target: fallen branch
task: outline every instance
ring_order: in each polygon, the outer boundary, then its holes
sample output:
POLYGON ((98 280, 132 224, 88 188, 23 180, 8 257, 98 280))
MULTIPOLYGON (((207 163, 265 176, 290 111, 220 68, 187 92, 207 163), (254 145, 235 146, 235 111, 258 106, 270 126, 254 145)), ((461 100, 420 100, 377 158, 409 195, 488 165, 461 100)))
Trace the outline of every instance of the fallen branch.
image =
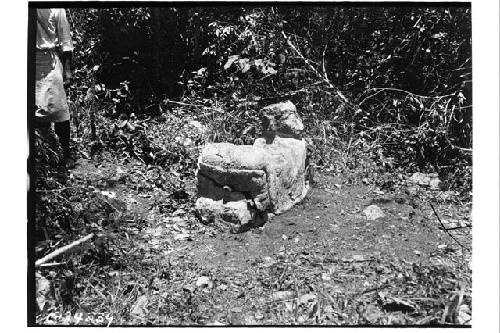
POLYGON ((42 264, 39 266, 37 267, 44 268, 51 268, 60 266, 68 264, 65 262, 56 262, 54 263, 48 263, 42 264))
POLYGON ((63 191, 69 189, 79 188, 83 188, 83 186, 66 186, 68 187, 64 187, 48 190, 36 190, 37 193, 49 193, 63 191))
POLYGON ((380 285, 366 289, 361 292, 357 293, 357 295, 364 295, 378 291, 382 289, 385 289, 391 286, 392 285, 388 282, 385 282, 380 285))
POLYGON ((56 250, 44 257, 40 259, 35 262, 35 267, 39 267, 43 264, 53 259, 58 256, 67 252, 71 249, 78 246, 94 237, 93 233, 90 234, 82 238, 56 250))
POLYGON ((445 138, 450 146, 454 149, 457 149, 465 153, 472 154, 473 150, 469 148, 464 148, 454 145, 449 139, 447 135, 445 135, 445 138))
POLYGON ((455 230, 465 228, 470 228, 473 226, 469 225, 465 225, 463 226, 459 226, 443 229, 446 230, 455 230))
POLYGON ((429 201, 429 204, 443 229, 453 240, 463 248, 469 251, 470 253, 471 249, 465 246, 452 235, 444 225, 441 220, 436 211, 433 205, 429 201))
POLYGON ((183 106, 190 107, 194 107, 198 108, 205 109, 213 110, 219 112, 224 112, 221 109, 207 106, 199 104, 192 103, 188 103, 175 101, 169 99, 165 99, 164 102, 169 103, 171 103, 183 106))
MULTIPOLYGON (((445 98, 454 96, 454 94, 451 94, 439 96, 428 96, 416 94, 405 90, 394 88, 385 87, 387 88, 381 88, 373 87, 375 88, 370 88, 364 91, 361 95, 363 95, 369 91, 373 91, 377 92, 374 94, 377 94, 384 91, 388 91, 399 92, 416 97, 418 97, 424 99, 437 99, 439 100, 445 98)), ((369 95, 365 100, 370 97, 374 95, 369 95)))

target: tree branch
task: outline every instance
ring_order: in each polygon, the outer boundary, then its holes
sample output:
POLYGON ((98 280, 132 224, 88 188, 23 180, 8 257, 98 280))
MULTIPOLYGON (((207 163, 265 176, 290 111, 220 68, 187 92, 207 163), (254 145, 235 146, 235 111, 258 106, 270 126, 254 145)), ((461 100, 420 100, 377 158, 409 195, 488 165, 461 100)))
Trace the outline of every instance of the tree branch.
POLYGON ((80 239, 60 248, 56 250, 44 257, 40 259, 35 262, 35 267, 39 267, 46 262, 51 260, 58 256, 63 254, 67 252, 71 249, 78 246, 94 237, 93 233, 90 234, 80 239))
POLYGON ((368 92, 373 91, 375 91, 375 93, 364 98, 362 102, 359 103, 360 105, 370 98, 381 92, 386 91, 401 92, 412 96, 417 97, 424 99, 441 99, 454 96, 454 94, 450 94, 441 96, 427 96, 415 94, 411 92, 405 90, 394 88, 372 88, 365 90, 361 95, 361 96, 368 92))
POLYGON ((305 58, 298 48, 294 45, 284 31, 281 32, 288 45, 305 63, 311 70, 329 86, 342 101, 350 106, 355 109, 359 109, 359 107, 355 107, 353 103, 349 101, 341 91, 334 85, 331 82, 326 74, 327 73, 322 73, 315 68, 311 63, 310 59, 305 58))

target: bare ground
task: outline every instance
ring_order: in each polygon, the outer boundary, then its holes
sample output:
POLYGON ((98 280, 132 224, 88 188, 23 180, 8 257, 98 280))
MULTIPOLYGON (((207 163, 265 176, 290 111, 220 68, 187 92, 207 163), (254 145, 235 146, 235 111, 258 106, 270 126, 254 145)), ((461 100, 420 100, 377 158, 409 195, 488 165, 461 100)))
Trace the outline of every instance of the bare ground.
POLYGON ((138 163, 95 162, 83 159, 68 181, 74 186, 89 186, 106 207, 85 207, 88 197, 74 203, 88 223, 90 230, 100 235, 91 249, 72 256, 66 269, 44 269, 41 274, 54 284, 58 281, 60 295, 66 295, 66 301, 55 302, 53 310, 40 312, 36 321, 41 324, 184 325, 421 325, 470 324, 471 306, 470 248, 471 244, 470 207, 446 198, 448 192, 422 189, 403 181, 384 191, 367 181, 352 183, 350 175, 318 174, 313 186, 304 201, 284 214, 272 217, 265 226, 242 234, 230 234, 213 225, 203 226, 195 219, 192 210, 195 187, 192 179, 186 178, 184 190, 170 191, 151 179, 169 179, 177 175, 138 163), (379 206, 386 216, 370 221, 362 211, 370 204, 379 206), (458 228, 445 232, 429 204, 431 201, 444 225, 458 228))

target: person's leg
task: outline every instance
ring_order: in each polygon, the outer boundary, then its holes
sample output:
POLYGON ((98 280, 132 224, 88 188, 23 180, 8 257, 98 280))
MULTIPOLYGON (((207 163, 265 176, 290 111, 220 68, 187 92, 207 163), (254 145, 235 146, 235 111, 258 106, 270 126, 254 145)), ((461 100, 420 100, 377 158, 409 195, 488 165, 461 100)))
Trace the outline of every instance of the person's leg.
POLYGON ((40 121, 35 118, 34 127, 34 129, 38 130, 43 137, 47 137, 50 131, 51 123, 49 122, 44 122, 40 121))
POLYGON ((70 120, 60 122, 55 122, 55 131, 59 139, 60 144, 63 151, 63 155, 65 163, 67 168, 73 168, 75 163, 71 153, 70 144, 70 120))

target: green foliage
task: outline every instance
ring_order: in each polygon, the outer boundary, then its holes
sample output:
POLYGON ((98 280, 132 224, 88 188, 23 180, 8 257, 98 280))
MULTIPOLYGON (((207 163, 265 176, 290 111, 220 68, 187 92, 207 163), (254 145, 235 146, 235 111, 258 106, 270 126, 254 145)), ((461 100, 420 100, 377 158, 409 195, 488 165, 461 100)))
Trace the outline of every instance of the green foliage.
POLYGON ((110 116, 137 114, 156 115, 170 108, 165 98, 179 97, 187 104, 203 105, 209 112, 208 126, 213 126, 213 141, 228 141, 238 143, 251 143, 252 135, 258 134, 259 107, 288 98, 297 105, 315 145, 315 160, 318 165, 327 165, 334 160, 331 147, 370 147, 374 158, 384 165, 389 158, 391 163, 416 169, 438 170, 445 177, 456 165, 464 176, 471 164, 472 130, 471 54, 470 8, 423 7, 301 7, 283 6, 247 7, 225 6, 221 7, 190 7, 87 9, 74 9, 70 12, 77 44, 76 83, 71 90, 72 99, 84 110, 88 104, 89 90, 110 116), (347 98, 341 99, 334 89, 339 89, 347 98))

